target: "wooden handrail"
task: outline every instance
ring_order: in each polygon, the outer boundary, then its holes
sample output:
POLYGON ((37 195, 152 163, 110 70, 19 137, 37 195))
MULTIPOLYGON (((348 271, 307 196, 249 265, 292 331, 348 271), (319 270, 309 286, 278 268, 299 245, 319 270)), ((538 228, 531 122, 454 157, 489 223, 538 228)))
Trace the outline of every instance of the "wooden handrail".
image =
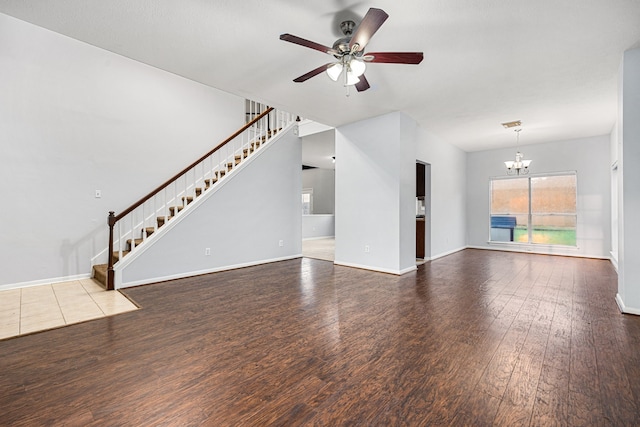
POLYGON ((275 109, 273 107, 269 107, 262 113, 249 122, 210 151, 202 156, 198 159, 152 191, 117 215, 113 211, 109 212, 108 220, 109 232, 109 236, 107 276, 107 290, 115 290, 115 279, 113 265, 114 265, 113 244, 113 230, 116 223, 130 213, 143 204, 172 183, 231 141, 240 135, 275 109))
POLYGON ((115 216, 115 222, 119 221, 128 214, 148 200, 163 189, 183 175, 193 168, 198 164, 217 151, 226 144, 234 139, 254 124, 272 111, 275 107, 270 107, 265 111, 244 126, 213 149, 198 159, 158 187, 119 214, 115 216))

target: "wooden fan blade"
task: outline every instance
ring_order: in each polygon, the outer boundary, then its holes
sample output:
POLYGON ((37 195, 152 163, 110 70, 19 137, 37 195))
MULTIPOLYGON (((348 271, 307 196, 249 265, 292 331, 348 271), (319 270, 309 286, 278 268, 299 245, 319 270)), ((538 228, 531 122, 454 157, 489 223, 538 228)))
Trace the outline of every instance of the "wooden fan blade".
POLYGON ((364 75, 359 76, 360 80, 355 86, 358 92, 361 92, 366 90, 370 88, 370 86, 367 80, 364 75))
POLYGON ((370 8, 360 24, 358 26, 351 39, 349 46, 352 51, 355 45, 358 45, 354 52, 362 51, 368 43, 371 38, 374 34, 381 26, 385 22, 389 15, 381 9, 370 8))
POLYGON ((303 82, 317 75, 322 73, 324 71, 329 67, 335 63, 327 63, 293 80, 294 82, 298 83, 303 82))
POLYGON ((413 64, 419 64, 423 59, 423 52, 370 52, 365 54, 362 58, 365 62, 382 63, 413 64))
POLYGON ((297 36, 293 35, 287 33, 280 35, 280 40, 286 41, 323 52, 329 54, 337 55, 341 54, 336 50, 327 46, 322 45, 318 43, 301 38, 297 36))

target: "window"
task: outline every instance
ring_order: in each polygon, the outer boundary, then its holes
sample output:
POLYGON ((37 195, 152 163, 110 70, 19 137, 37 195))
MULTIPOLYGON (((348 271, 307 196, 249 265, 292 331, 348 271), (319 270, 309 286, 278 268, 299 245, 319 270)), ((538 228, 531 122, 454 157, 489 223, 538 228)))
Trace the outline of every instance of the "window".
POLYGON ((577 179, 575 172, 558 175, 539 176, 510 178, 495 178, 491 180, 491 221, 490 240, 496 242, 508 242, 576 246, 577 211, 576 207, 577 179))
POLYGON ((313 188, 304 188, 302 191, 302 215, 309 215, 313 214, 313 188))

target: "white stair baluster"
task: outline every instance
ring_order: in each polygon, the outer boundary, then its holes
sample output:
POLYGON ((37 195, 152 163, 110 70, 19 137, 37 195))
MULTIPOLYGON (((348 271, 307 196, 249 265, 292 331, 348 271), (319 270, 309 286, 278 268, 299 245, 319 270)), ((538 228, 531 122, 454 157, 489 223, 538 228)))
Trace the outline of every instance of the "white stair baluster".
POLYGON ((122 231, 121 223, 117 223, 118 230, 117 234, 118 238, 118 250, 117 248, 118 256, 118 260, 121 260, 123 255, 122 252, 122 240, 123 242, 122 236, 121 229, 122 231))
POLYGON ((133 231, 135 228, 135 209, 131 214, 131 227, 130 236, 131 242, 130 249, 132 252, 135 248, 135 239, 133 235, 133 231))

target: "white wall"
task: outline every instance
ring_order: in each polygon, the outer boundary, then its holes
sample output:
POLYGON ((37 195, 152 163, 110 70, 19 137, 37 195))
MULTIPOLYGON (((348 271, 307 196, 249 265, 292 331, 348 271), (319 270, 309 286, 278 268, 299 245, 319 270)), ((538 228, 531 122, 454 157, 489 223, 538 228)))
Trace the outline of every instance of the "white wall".
POLYGON ((244 100, 239 98, 77 41, 19 20, 0 14, 0 192, 4 204, 0 212, 1 235, 0 242, 0 288, 40 283, 90 274, 90 258, 106 246, 106 218, 109 210, 119 212, 234 132, 243 124, 244 100), (102 199, 94 198, 95 189, 102 190, 102 199))
POLYGON ((332 215, 302 215, 302 239, 310 239, 326 237, 333 237, 335 234, 335 217, 332 215))
POLYGON ((329 169, 315 168, 317 169, 307 169, 302 171, 302 188, 313 188, 313 210, 312 214, 333 214, 335 209, 335 170, 329 169))
POLYGON ((130 286, 249 265, 301 256, 301 200, 300 196, 301 180, 301 152, 299 139, 291 130, 259 151, 228 177, 224 179, 224 183, 195 209, 185 212, 187 216, 160 239, 146 242, 150 245, 132 262, 126 265, 122 272, 122 287, 130 286), (205 248, 211 248, 211 256, 205 255, 205 248))
POLYGON ((418 127, 416 122, 404 114, 400 114, 400 136, 399 195, 399 210, 400 256, 399 260, 400 266, 400 271, 408 271, 416 268, 416 167, 417 131, 418 127))
POLYGON ((466 198, 467 194, 465 174, 466 166, 466 153, 458 148, 443 141, 425 129, 418 128, 418 141, 416 157, 418 161, 430 164, 431 174, 431 187, 426 190, 430 193, 431 249, 431 260, 465 248, 466 244, 466 198))
POLYGON ((415 268, 415 124, 401 113, 391 113, 386 115, 350 124, 336 129, 336 244, 335 257, 336 263, 398 274, 415 268), (403 245, 413 246, 409 260, 403 245), (369 252, 365 253, 365 246, 369 247, 369 252))
POLYGON ((618 159, 619 170, 618 176, 619 196, 618 225, 619 229, 618 250, 618 291, 617 300, 622 311, 640 315, 640 257, 640 248, 638 244, 640 237, 640 222, 637 217, 640 210, 640 170, 637 166, 640 154, 640 49, 633 49, 624 53, 620 85, 622 94, 621 109, 619 116, 618 130, 621 134, 622 143, 619 148, 618 159))
POLYGON ((595 137, 541 144, 522 146, 521 150, 527 159, 531 159, 530 174, 577 171, 577 214, 578 218, 577 231, 577 249, 550 246, 532 245, 522 246, 488 243, 490 223, 489 206, 490 202, 489 189, 489 177, 506 175, 503 161, 513 158, 516 150, 512 148, 467 153, 467 217, 468 245, 474 247, 489 248, 505 250, 522 250, 535 252, 605 258, 610 257, 610 135, 604 135, 595 137))
POLYGON ((620 170, 618 163, 619 157, 620 133, 616 124, 613 129, 610 138, 610 147, 611 155, 610 159, 611 167, 611 237, 611 250, 610 254, 612 263, 617 271, 618 267, 618 240, 619 228, 618 224, 619 216, 619 195, 620 187, 618 182, 620 170))

